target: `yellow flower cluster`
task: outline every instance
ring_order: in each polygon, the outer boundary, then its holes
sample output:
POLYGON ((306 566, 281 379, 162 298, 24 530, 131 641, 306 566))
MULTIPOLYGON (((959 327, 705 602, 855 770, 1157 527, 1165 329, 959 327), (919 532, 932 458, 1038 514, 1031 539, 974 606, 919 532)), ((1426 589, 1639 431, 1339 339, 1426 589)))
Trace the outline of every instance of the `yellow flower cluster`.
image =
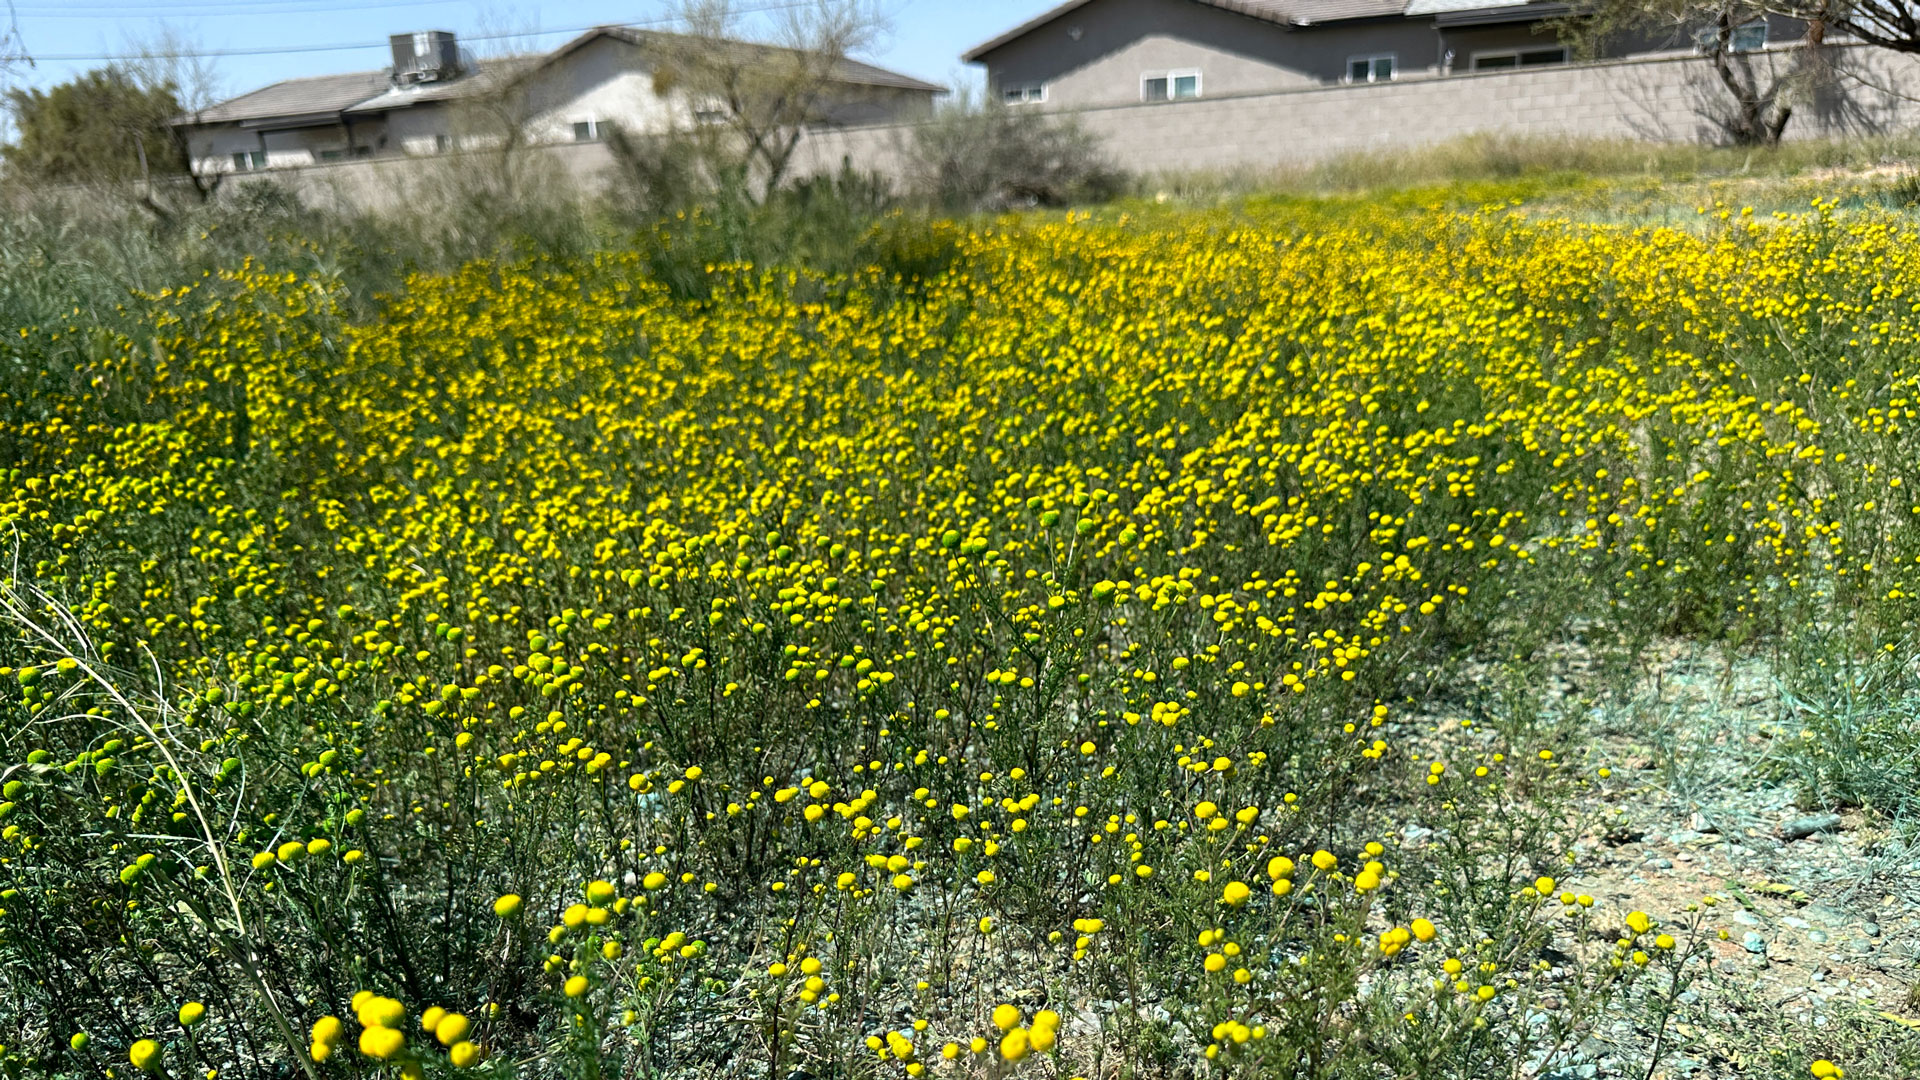
POLYGON ((1534 220, 1514 213, 1343 216, 1270 209, 1158 219, 934 228, 903 250, 943 267, 834 276, 717 265, 691 300, 652 280, 637 252, 478 265, 412 281, 374 319, 346 320, 340 282, 246 266, 138 302, 138 334, 78 322, 25 329, 0 392, 0 533, 20 539, 0 709, 14 732, 0 804, 3 985, 33 1007, 83 972, 20 928, 90 914, 120 943, 84 974, 145 1001, 154 962, 199 1045, 465 1065, 657 1046, 667 1023, 737 1023, 777 1054, 861 1044, 915 1076, 940 1056, 1071 1054, 1058 1013, 996 1008, 991 1040, 934 999, 993 1000, 1056 977, 1048 998, 1072 1016, 1113 986, 1174 1013, 1193 1047, 1254 1076, 1310 1042, 1452 1054, 1469 1076, 1540 1002, 1614 999, 1582 980, 1629 980, 1694 951, 1634 911, 1610 956, 1607 915, 1543 874, 1562 852, 1501 850, 1471 810, 1609 778, 1580 765, 1580 746, 1509 739, 1497 717, 1438 752, 1423 709, 1464 658, 1489 662, 1562 631, 1741 634, 1742 641, 1850 613, 1833 632, 1866 654, 1920 619, 1911 426, 1920 417, 1913 227, 1892 218, 1728 220, 1701 233, 1534 220), (357 1041, 332 1015, 287 1023, 266 1002, 333 1000, 346 969, 392 995, 356 995, 357 1041), (1404 1003, 1407 1032, 1360 1035, 1364 996, 1404 1003), (1411 826, 1452 815, 1453 868, 1411 826), (1553 940, 1584 959, 1573 971, 1519 961, 1553 940), (261 1004, 177 1004, 259 981, 261 1004), (869 1031, 863 1019, 907 1010, 932 1026, 869 1031), (211 952, 236 970, 219 981, 186 960, 211 952))

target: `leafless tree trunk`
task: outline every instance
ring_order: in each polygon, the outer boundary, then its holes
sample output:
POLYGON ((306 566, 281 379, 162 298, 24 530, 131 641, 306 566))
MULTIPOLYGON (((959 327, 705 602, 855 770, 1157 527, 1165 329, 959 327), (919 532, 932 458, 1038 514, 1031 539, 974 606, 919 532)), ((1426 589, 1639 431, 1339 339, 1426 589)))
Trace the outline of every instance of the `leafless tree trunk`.
POLYGON ((715 160, 711 173, 732 178, 746 197, 759 202, 778 189, 809 126, 827 121, 838 98, 846 92, 840 69, 853 53, 872 44, 887 23, 868 0, 818 0, 785 10, 770 44, 753 44, 732 0, 684 0, 675 13, 684 33, 650 35, 659 62, 655 82, 662 92, 676 98, 683 112, 680 122, 709 136, 704 140, 717 160, 724 157, 728 143, 738 161, 715 160), (710 137, 723 132, 725 140, 710 137))
POLYGON ((1731 111, 1717 120, 1731 141, 1738 145, 1776 146, 1794 113, 1796 102, 1826 74, 1826 59, 1823 47, 1824 23, 1810 22, 1804 42, 1793 47, 1784 59, 1779 52, 1747 51, 1737 48, 1735 33, 1762 13, 1727 2, 1715 11, 1710 37, 1703 45, 1717 76, 1733 103, 1731 111))
MULTIPOLYGON (((141 85, 171 87, 180 107, 180 117, 162 118, 181 158, 186 162, 188 182, 198 202, 211 201, 226 173, 219 171, 204 173, 197 169, 188 133, 190 125, 223 96, 221 80, 214 65, 192 38, 164 24, 152 36, 128 42, 131 59, 122 62, 128 73, 141 85), (175 119, 188 119, 187 125, 171 123, 175 119)), ((150 182, 145 185, 143 204, 161 217, 171 217, 157 201, 150 182)))

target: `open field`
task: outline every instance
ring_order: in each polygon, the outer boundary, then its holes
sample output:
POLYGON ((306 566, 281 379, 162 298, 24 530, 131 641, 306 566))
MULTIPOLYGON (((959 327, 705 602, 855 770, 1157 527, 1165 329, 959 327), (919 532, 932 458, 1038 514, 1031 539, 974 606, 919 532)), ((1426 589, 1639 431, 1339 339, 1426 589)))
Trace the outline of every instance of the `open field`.
POLYGON ((1818 202, 1779 214, 1713 206, 1671 227, 1630 227, 1565 202, 1518 206, 1491 187, 1433 197, 1243 200, 1205 211, 1155 204, 973 224, 883 222, 844 274, 716 263, 668 289, 636 250, 472 263, 369 301, 324 269, 234 268, 0 340, 0 533, 8 544, 0 696, 0 1068, 14 1076, 978 1077, 1589 1078, 1920 1076, 1919 672, 1920 230, 1899 212, 1818 202))

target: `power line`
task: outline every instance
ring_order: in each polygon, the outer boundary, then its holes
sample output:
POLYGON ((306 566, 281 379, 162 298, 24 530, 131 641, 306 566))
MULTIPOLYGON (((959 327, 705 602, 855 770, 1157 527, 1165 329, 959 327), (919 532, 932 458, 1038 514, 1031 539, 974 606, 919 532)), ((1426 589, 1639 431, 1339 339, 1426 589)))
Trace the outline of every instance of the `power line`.
MULTIPOLYGON (((53 53, 37 55, 37 60, 80 62, 191 59, 299 54, 388 48, 390 42, 384 40, 375 42, 343 43, 319 45, 281 46, 170 52, 102 54, 53 53)), ((532 38, 580 34, 604 24, 569 28, 461 36, 462 41, 485 41, 532 38)), ((810 6, 807 0, 789 0, 755 7, 736 9, 739 14, 758 14, 810 6)), ((618 24, 626 26, 654 26, 670 24, 676 19, 663 17, 618 24)))
POLYGON ((153 6, 143 6, 124 3, 94 7, 26 8, 20 10, 21 16, 37 19, 163 18, 200 18, 335 12, 399 8, 445 6, 464 0, 390 0, 341 4, 316 4, 311 0, 270 0, 262 3, 218 3, 213 0, 201 0, 178 8, 158 10, 153 6))

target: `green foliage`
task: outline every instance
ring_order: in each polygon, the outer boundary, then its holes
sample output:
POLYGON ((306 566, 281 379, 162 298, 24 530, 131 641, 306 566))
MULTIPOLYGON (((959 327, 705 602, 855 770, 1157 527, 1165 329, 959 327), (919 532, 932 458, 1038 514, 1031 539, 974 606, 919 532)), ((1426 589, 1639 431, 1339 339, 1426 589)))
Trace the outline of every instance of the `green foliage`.
POLYGON ((1097 139, 1073 118, 989 103, 976 107, 964 102, 943 111, 914 130, 909 155, 912 174, 908 183, 917 196, 947 213, 999 212, 1009 209, 1106 201, 1123 189, 1124 177, 1106 158, 1097 139))
POLYGON ((188 161, 169 123, 181 110, 172 85, 146 83, 119 67, 106 67, 88 72, 48 90, 13 88, 5 99, 18 138, 3 151, 9 173, 24 181, 67 183, 121 183, 186 174, 188 161))

